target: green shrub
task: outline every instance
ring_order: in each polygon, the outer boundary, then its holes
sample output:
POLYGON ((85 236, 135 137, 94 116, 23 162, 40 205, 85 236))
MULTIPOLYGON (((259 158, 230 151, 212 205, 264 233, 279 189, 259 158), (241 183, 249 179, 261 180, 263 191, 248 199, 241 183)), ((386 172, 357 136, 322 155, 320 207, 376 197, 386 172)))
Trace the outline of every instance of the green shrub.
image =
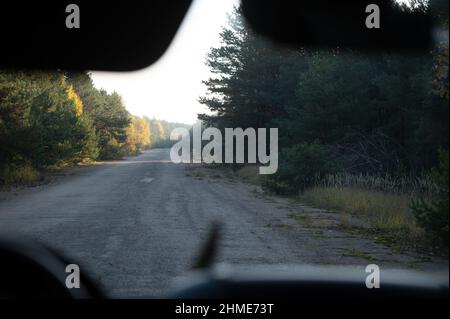
POLYGON ((32 166, 27 164, 25 165, 17 165, 11 164, 0 168, 0 185, 6 186, 22 184, 28 185, 38 180, 40 176, 38 172, 31 167, 32 166))
POLYGON ((306 188, 314 185, 316 181, 321 179, 325 175, 336 173, 336 164, 329 158, 327 149, 323 145, 315 143, 303 143, 283 150, 279 154, 280 162, 277 173, 266 178, 262 185, 279 194, 291 194, 300 192, 302 193, 306 188))
POLYGON ((428 198, 420 198, 413 200, 411 206, 418 224, 426 230, 427 235, 434 244, 448 248, 449 242, 449 153, 441 151, 440 154, 440 162, 438 167, 431 172, 431 176, 436 186, 436 191, 428 198))
POLYGON ((102 146, 104 147, 100 149, 100 154, 99 158, 103 160, 114 160, 121 159, 126 154, 126 150, 124 149, 122 144, 118 142, 115 138, 111 138, 111 139, 107 141, 106 145, 102 146))

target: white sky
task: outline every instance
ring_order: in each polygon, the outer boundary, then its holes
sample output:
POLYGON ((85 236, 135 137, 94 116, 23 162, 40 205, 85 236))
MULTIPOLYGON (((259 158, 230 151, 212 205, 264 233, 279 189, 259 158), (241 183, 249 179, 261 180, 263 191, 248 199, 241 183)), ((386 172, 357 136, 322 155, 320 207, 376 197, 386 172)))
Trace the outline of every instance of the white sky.
POLYGON ((197 118, 197 113, 207 112, 206 108, 196 100, 205 92, 205 86, 200 82, 209 78, 209 70, 205 64, 206 56, 210 48, 219 45, 219 34, 222 28, 227 22, 227 13, 231 12, 234 5, 238 5, 238 0, 194 0, 180 28, 171 45, 163 57, 153 65, 141 71, 120 73, 108 72, 92 72, 92 77, 96 87, 105 89, 109 92, 116 91, 122 95, 127 108, 133 115, 154 117, 165 120, 189 124, 193 124, 197 118))

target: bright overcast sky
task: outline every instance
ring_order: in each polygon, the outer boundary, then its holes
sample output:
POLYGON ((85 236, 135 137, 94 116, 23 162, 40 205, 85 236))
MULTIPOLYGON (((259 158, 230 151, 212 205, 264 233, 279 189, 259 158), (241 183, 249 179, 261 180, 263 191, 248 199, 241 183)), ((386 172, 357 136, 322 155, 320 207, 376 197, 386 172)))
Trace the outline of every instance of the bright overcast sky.
POLYGON ((209 77, 209 71, 205 63, 206 55, 211 47, 219 45, 219 34, 222 28, 227 22, 227 13, 231 12, 234 5, 238 4, 238 0, 194 0, 188 13, 170 47, 163 57, 153 65, 140 71, 123 73, 101 72, 92 72, 92 77, 96 87, 105 89, 109 92, 116 91, 122 95, 127 108, 133 115, 154 117, 159 119, 190 124, 196 121, 197 113, 202 113, 207 111, 205 107, 197 102, 198 97, 205 92, 205 87, 201 82, 209 77))

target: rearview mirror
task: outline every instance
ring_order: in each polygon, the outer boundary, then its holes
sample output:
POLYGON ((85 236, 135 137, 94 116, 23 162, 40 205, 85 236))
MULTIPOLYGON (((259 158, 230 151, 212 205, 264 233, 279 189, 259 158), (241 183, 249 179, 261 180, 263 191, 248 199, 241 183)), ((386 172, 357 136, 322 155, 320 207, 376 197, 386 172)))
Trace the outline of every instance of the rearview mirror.
POLYGON ((164 1, 128 1, 84 0, 60 1, 3 1, 0 5, 0 28, 2 43, 0 54, 0 67, 50 68, 128 71, 143 68, 155 62, 165 51, 169 45, 189 7, 191 0, 164 1))

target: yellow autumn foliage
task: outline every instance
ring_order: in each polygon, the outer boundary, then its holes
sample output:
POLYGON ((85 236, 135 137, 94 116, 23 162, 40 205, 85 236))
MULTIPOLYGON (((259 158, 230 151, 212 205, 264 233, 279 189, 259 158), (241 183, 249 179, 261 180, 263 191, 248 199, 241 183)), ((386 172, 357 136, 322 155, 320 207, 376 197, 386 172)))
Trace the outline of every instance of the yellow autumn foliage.
POLYGON ((133 116, 132 115, 131 122, 126 131, 127 136, 127 140, 126 144, 130 152, 134 153, 139 151, 150 145, 150 129, 148 123, 143 119, 139 117, 133 116))
POLYGON ((81 99, 78 94, 74 90, 72 85, 68 85, 66 90, 68 99, 70 100, 74 103, 77 115, 81 115, 83 112, 83 104, 81 99))

